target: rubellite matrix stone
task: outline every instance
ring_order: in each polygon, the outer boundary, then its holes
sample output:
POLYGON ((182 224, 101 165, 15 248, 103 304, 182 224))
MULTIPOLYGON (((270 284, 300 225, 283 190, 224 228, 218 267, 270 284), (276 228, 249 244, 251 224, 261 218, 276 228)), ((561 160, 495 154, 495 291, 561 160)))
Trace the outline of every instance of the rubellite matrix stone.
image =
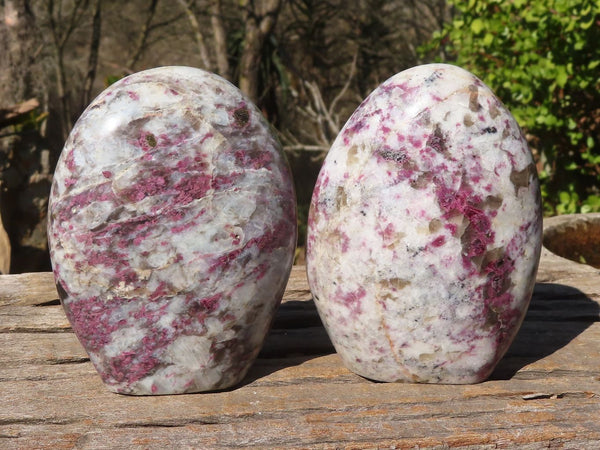
POLYGON ((439 383, 475 383, 487 378, 512 341, 524 317, 532 293, 541 247, 542 218, 538 179, 532 156, 516 121, 488 87, 469 72, 451 65, 436 64, 416 67, 400 73, 383 83, 358 107, 336 139, 322 167, 312 199, 307 244, 307 268, 309 281, 319 313, 337 350, 347 367, 362 376, 376 380, 439 383))
POLYGON ((48 234, 54 273, 61 301, 73 328, 109 390, 130 394, 168 394, 221 389, 234 385, 243 378, 258 353, 289 277, 296 240, 295 196, 287 163, 260 112, 232 85, 216 75, 189 67, 163 67, 134 74, 117 82, 98 96, 80 117, 66 143, 57 166, 50 199, 48 234))

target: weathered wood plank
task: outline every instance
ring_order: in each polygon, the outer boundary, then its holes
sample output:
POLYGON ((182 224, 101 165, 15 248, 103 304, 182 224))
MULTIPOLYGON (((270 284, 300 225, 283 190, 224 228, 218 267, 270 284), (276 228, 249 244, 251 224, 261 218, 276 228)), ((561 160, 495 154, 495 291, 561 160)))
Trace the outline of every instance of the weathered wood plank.
POLYGON ((536 449, 542 447, 600 448, 600 271, 545 253, 530 310, 516 339, 489 381, 476 385, 460 386, 374 383, 350 372, 341 363, 323 329, 310 296, 303 267, 295 267, 272 330, 254 367, 240 386, 223 392, 161 397, 127 397, 108 392, 72 332, 58 303, 51 274, 30 274, 0 277, 0 448, 232 448, 249 445, 264 448, 387 448, 440 447, 484 448, 513 447, 536 449))
MULTIPOLYGON (((547 357, 530 363, 522 368, 518 375, 509 379, 498 379, 472 386, 417 385, 373 383, 353 374, 343 367, 337 355, 270 360, 260 359, 240 388, 221 393, 194 396, 154 397, 141 398, 118 396, 107 391, 91 366, 86 357, 71 334, 52 334, 24 349, 26 355, 5 354, 0 362, 0 397, 5 401, 18 398, 11 409, 0 411, 0 424, 22 419, 78 421, 92 412, 99 420, 104 416, 116 417, 120 414, 143 414, 145 409, 156 402, 161 405, 161 414, 168 413, 168 405, 177 405, 169 414, 169 420, 185 420, 192 411, 190 407, 180 408, 181 404, 194 397, 194 404, 216 416, 222 413, 226 403, 237 405, 229 414, 250 414, 257 399, 264 411, 272 409, 292 411, 294 403, 301 409, 315 409, 334 392, 339 391, 334 398, 341 402, 341 392, 346 388, 348 396, 361 394, 354 404, 344 404, 343 409, 364 408, 390 402, 395 403, 415 402, 424 404, 444 402, 458 402, 478 398, 496 397, 501 398, 539 394, 535 399, 591 398, 596 400, 596 404, 600 409, 600 373, 597 369, 598 354, 585 354, 578 359, 568 351, 564 348, 547 357), (48 407, 53 399, 65 408, 51 416, 48 407), (18 373, 25 361, 31 370, 18 373), (256 398, 257 388, 263 392, 256 398), (112 412, 117 406, 122 412, 112 412), (248 409, 245 413, 242 407, 243 403, 248 409), (382 398, 377 398, 377 393, 383 393, 382 398), (38 402, 41 396, 45 402, 38 402)), ((588 348, 595 345, 600 337, 600 324, 596 324, 578 337, 579 345, 588 348)), ((1 345, 10 350, 10 341, 5 339, 1 345)))
POLYGON ((0 275, 0 307, 8 305, 38 305, 58 300, 58 296, 54 282, 53 274, 50 272, 42 273, 27 273, 15 275, 0 275))
MULTIPOLYGON (((566 367, 571 371, 595 370, 600 372, 600 363, 593 365, 594 361, 600 361, 600 322, 555 322, 526 320, 513 344, 491 378, 501 378, 525 376, 521 374, 526 366, 530 366, 531 370, 545 372, 561 370, 566 367)), ((26 373, 26 365, 39 363, 58 364, 70 361, 80 362, 87 356, 72 333, 15 333, 0 333, 0 348, 5 349, 0 355, 0 379, 5 368, 17 365, 26 373)), ((274 328, 268 336, 260 356, 261 360, 328 354, 334 351, 323 327, 307 327, 302 328, 284 329, 274 328)))
MULTIPOLYGON (((54 282, 54 278, 52 272, 43 272, 41 273, 28 273, 13 275, 0 275, 0 307, 9 305, 32 306, 48 304, 58 304, 58 296, 54 282)), ((312 297, 306 281, 306 270, 304 266, 294 266, 292 270, 286 291, 284 297, 284 301, 291 300, 309 301, 312 297)))
MULTIPOLYGON (((284 418, 265 418, 259 421, 244 419, 230 424, 191 422, 180 426, 129 426, 107 429, 101 426, 85 429, 69 424, 59 425, 13 426, 10 431, 16 435, 32 434, 41 441, 53 443, 52 448, 156 448, 164 448, 166 442, 169 448, 235 448, 245 446, 257 446, 264 448, 426 448, 434 447, 505 448, 559 448, 596 449, 600 440, 596 434, 588 435, 584 441, 581 436, 586 427, 569 428, 559 422, 546 429, 543 419, 556 416, 551 412, 537 411, 512 414, 518 418, 517 426, 510 426, 516 422, 503 421, 489 429, 486 425, 496 423, 495 418, 504 414, 500 409, 476 417, 466 415, 450 417, 447 425, 441 425, 443 415, 428 419, 418 415, 414 418, 407 414, 391 418, 375 413, 367 420, 349 417, 350 421, 341 421, 348 416, 344 411, 338 415, 337 421, 323 421, 323 417, 337 416, 334 412, 323 415, 309 413, 294 423, 284 418), (475 419, 479 420, 479 427, 469 427, 475 419), (279 434, 273 434, 271 430, 281 430, 279 434)), ((591 411, 583 410, 581 416, 591 411)))
MULTIPOLYGON (((558 296, 575 297, 583 295, 588 297, 592 301, 600 305, 600 284, 596 279, 600 274, 600 270, 585 265, 574 263, 544 250, 538 273, 536 291, 540 289, 540 294, 547 298, 558 296)), ((30 273, 15 275, 0 275, 0 307, 9 305, 30 306, 49 304, 58 304, 58 297, 52 273, 48 272, 41 273, 30 273)), ((289 282, 282 302, 297 301, 310 301, 312 297, 306 281, 306 270, 304 266, 293 266, 289 282)))
POLYGON ((250 385, 234 391, 196 396, 165 397, 123 397, 105 393, 98 382, 96 390, 78 389, 55 410, 52 404, 64 401, 62 397, 50 396, 51 388, 42 385, 39 395, 45 397, 45 405, 37 410, 16 411, 17 420, 7 421, 0 415, 0 423, 9 427, 12 433, 21 433, 30 425, 61 425, 60 432, 70 435, 82 434, 78 442, 94 447, 103 442, 118 446, 136 443, 137 439, 146 437, 145 446, 154 441, 156 449, 166 442, 195 446, 216 445, 228 447, 247 445, 282 446, 332 444, 382 444, 424 439, 441 444, 480 444, 507 440, 513 444, 585 437, 600 440, 597 417, 600 399, 591 390, 597 384, 589 381, 581 381, 575 390, 569 380, 559 379, 550 390, 544 381, 493 382, 497 391, 489 392, 485 386, 433 386, 371 383, 360 379, 355 382, 334 384, 306 382, 299 384, 267 387, 250 385))
MULTIPOLYGON (((588 324, 577 322, 567 322, 555 323, 526 321, 493 377, 513 376, 527 365, 541 371, 542 363, 548 371, 563 369, 573 371, 593 370, 600 374, 600 322, 588 324)), ((0 377, 7 368, 15 366, 20 367, 43 363, 53 365, 71 361, 80 362, 86 355, 73 333, 2 333, 0 337, 0 377)), ((267 337, 260 359, 288 359, 293 360, 297 357, 321 355, 333 353, 333 349, 323 327, 308 327, 304 329, 292 329, 288 330, 274 329, 267 337)))
MULTIPOLYGON (((87 356, 74 336, 68 332, 63 334, 40 334, 30 335, 24 334, 4 335, 0 336, 0 345, 5 351, 0 354, 0 382, 45 379, 51 380, 55 373, 59 378, 64 379, 69 370, 70 364, 75 364, 76 370, 72 382, 76 383, 81 373, 81 364, 88 361, 87 356)), ((600 377, 600 371, 596 362, 600 357, 597 343, 600 339, 600 325, 596 324, 574 339, 573 346, 577 350, 573 353, 569 347, 562 347, 543 358, 528 349, 535 346, 531 342, 525 346, 511 349, 492 376, 490 380, 529 379, 553 377, 578 377, 585 376, 600 377)), ((314 372, 305 372, 301 363, 319 356, 318 352, 314 352, 309 347, 303 355, 275 357, 261 356, 258 360, 245 382, 254 382, 260 379, 262 383, 292 383, 296 381, 269 377, 273 373, 289 367, 296 367, 292 374, 298 379, 317 379, 322 376, 330 380, 333 369, 319 368, 326 373, 314 372)), ((340 379, 336 383, 347 382, 349 373, 341 364, 334 369, 340 379)), ((95 376, 91 363, 87 372, 95 376)), ((552 343, 546 349, 552 350, 552 343)))
POLYGON ((4 333, 23 332, 61 332, 70 331, 70 325, 66 317, 64 312, 60 306, 48 306, 44 307, 36 306, 21 306, 19 305, 8 308, 0 308, 0 334, 4 333))
MULTIPOLYGON (((80 382, 59 388, 53 380, 5 382, 2 389, 3 394, 13 393, 11 408, 0 411, 0 424, 21 423, 73 423, 91 419, 100 425, 117 427, 174 426, 190 423, 229 423, 243 420, 293 417, 319 413, 328 414, 335 413, 348 415, 344 420, 359 419, 368 411, 364 421, 376 412, 381 415, 436 416, 474 415, 508 409, 525 412, 548 408, 557 413, 562 409, 571 414, 571 409, 577 409, 577 414, 600 406, 599 380, 589 376, 576 378, 562 377, 528 380, 498 380, 470 386, 427 385, 373 383, 351 374, 340 367, 336 354, 307 360, 298 366, 305 372, 314 371, 316 375, 299 378, 295 375, 296 367, 288 367, 272 373, 239 388, 224 392, 195 395, 152 397, 131 397, 116 395, 107 391, 94 373, 80 374, 80 382), (344 382, 335 382, 341 374, 344 382), (319 370, 323 370, 324 376, 319 377, 319 370)), ((600 433, 597 417, 590 416, 578 422, 600 433)), ((508 423, 516 419, 506 415, 502 420, 508 423)))
MULTIPOLYGON (((207 449, 218 448, 235 448, 250 446, 260 448, 279 449, 288 448, 335 449, 428 448, 442 449, 453 448, 485 450, 503 448, 518 448, 522 450, 538 450, 544 448, 565 448, 583 450, 597 450, 600 446, 600 440, 591 438, 583 439, 577 437, 577 433, 555 430, 551 432, 521 433, 517 431, 505 430, 494 433, 477 433, 461 432, 441 438, 422 436, 416 438, 398 437, 391 439, 380 438, 375 441, 358 441, 349 439, 353 434, 348 428, 342 431, 343 440, 335 443, 333 436, 327 441, 328 430, 323 431, 317 427, 312 427, 313 434, 324 433, 324 438, 309 444, 301 445, 286 433, 286 421, 268 424, 267 429, 283 429, 278 439, 279 443, 275 444, 268 433, 266 438, 250 445, 243 439, 246 428, 232 427, 224 430, 218 425, 187 426, 183 427, 157 429, 153 428, 108 430, 98 429, 66 433, 63 426, 55 426, 33 427, 37 435, 35 441, 52 444, 45 448, 60 449, 85 449, 108 448, 128 449, 197 448, 207 449), (242 435, 238 445, 231 445, 230 436, 237 437, 242 435)), ((13 433, 29 433, 28 429, 18 428, 13 433)), ((393 424, 403 429, 403 424, 393 424)), ((20 448, 17 444, 8 448, 20 448)), ((396 430, 397 437, 403 433, 396 430)), ((304 426, 303 422, 297 426, 304 426)))

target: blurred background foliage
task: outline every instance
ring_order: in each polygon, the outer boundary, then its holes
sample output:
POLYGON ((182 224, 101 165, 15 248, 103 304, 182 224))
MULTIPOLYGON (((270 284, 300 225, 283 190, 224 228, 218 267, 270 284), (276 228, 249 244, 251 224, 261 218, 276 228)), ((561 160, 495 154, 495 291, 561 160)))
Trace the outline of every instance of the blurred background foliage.
MULTIPOLYGON (((9 242, 10 272, 50 270, 45 235, 47 202, 53 170, 65 140, 82 110, 102 89, 128 74, 155 66, 188 65, 214 71, 238 86, 259 106, 282 142, 294 174, 299 207, 300 247, 303 243, 306 219, 312 188, 325 154, 350 114, 377 85, 399 71, 424 63, 438 61, 462 65, 484 80, 508 106, 523 128, 535 155, 542 181, 546 214, 600 211, 600 82, 600 0, 355 0, 128 0, 0 0, 0 139, 0 211, 9 242)), ((4 270, 0 248, 0 272, 4 270)))

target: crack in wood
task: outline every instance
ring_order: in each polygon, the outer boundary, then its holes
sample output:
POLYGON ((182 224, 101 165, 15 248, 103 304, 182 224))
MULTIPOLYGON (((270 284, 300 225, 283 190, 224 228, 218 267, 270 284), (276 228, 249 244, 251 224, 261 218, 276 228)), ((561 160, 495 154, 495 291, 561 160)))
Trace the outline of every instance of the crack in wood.
POLYGON ((90 358, 88 357, 74 357, 72 358, 63 358, 48 360, 45 361, 46 364, 55 365, 76 364, 80 364, 90 362, 90 358))
POLYGON ((597 372, 577 370, 555 370, 545 371, 535 370, 520 371, 515 374, 513 378, 520 380, 531 380, 544 379, 546 380, 551 377, 556 378, 572 378, 570 379, 593 377, 597 375, 597 372))
MULTIPOLYGON (((228 417, 220 416, 208 416, 210 417, 199 419, 186 419, 167 421, 128 422, 116 423, 113 427, 118 429, 129 428, 174 428, 185 427, 191 425, 212 425, 230 423, 234 421, 225 420, 221 420, 228 417)), ((235 417, 235 419, 243 420, 248 419, 250 415, 244 415, 239 417, 235 417)))
POLYGON ((61 304, 59 299, 57 298, 55 299, 46 301, 38 303, 33 304, 32 306, 37 307, 56 306, 60 306, 61 304))
POLYGON ((351 375, 345 376, 338 376, 334 378, 305 377, 285 380, 286 381, 253 381, 247 386, 254 387, 281 387, 299 385, 314 384, 323 385, 342 384, 346 385, 351 384, 365 384, 359 376, 351 375))
POLYGON ((24 418, 20 418, 0 419, 0 426, 11 425, 66 425, 75 424, 80 421, 77 419, 60 419, 49 417, 36 418, 34 417, 26 417, 24 418))
POLYGON ((596 397, 596 393, 580 391, 573 392, 547 393, 542 392, 523 395, 522 399, 527 401, 531 400, 546 399, 552 399, 575 398, 592 398, 596 397))
POLYGON ((32 334, 42 334, 46 333, 50 334, 54 334, 73 333, 72 328, 68 327, 64 328, 56 327, 51 327, 40 329, 31 328, 27 327, 15 327, 13 328, 0 328, 0 334, 13 334, 17 333, 32 334))

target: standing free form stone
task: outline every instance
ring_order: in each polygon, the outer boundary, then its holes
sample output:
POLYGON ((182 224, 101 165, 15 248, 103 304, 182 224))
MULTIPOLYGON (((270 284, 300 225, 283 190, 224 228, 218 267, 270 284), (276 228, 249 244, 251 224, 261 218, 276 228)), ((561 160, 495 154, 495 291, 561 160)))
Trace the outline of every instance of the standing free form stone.
POLYGON ((532 294, 541 249, 542 217, 538 178, 532 156, 516 121, 486 85, 467 71, 452 65, 435 64, 416 67, 399 73, 380 85, 354 112, 335 141, 323 165, 312 197, 307 242, 307 266, 309 281, 319 313, 337 350, 348 368, 364 377, 384 381, 406 381, 432 383, 477 383, 487 378, 507 349, 521 324, 532 294))
POLYGON ((110 391, 131 394, 173 394, 226 388, 240 382, 257 356, 289 277, 296 240, 295 198, 288 164, 260 112, 233 85, 213 74, 189 67, 162 67, 134 74, 114 84, 98 96, 85 111, 70 134, 57 166, 50 199, 48 234, 55 279, 63 305, 74 330, 110 391))

